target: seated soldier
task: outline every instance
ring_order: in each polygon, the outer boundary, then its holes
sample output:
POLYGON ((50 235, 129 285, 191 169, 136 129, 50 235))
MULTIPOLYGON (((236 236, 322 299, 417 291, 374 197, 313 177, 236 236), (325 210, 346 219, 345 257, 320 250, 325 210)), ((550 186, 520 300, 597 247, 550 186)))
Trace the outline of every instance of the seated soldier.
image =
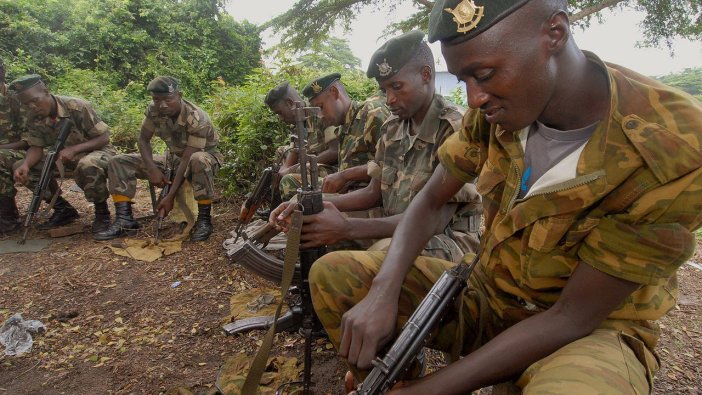
MULTIPOLYGON (((76 183, 84 192, 86 199, 94 204, 95 216, 92 226, 92 232, 96 233, 105 230, 110 224, 110 215, 106 201, 109 196, 106 183, 108 160, 117 153, 109 141, 109 127, 99 117, 89 102, 79 98, 59 96, 51 94, 39 75, 28 75, 14 81, 9 85, 17 94, 19 100, 30 112, 27 123, 27 143, 29 147, 23 160, 15 164, 16 168, 14 175, 15 181, 33 188, 40 178, 43 165, 43 149, 54 145, 64 118, 72 120, 73 124, 64 146, 58 155, 58 159, 68 171, 72 171, 76 183)), ((50 193, 44 198, 49 202, 51 195, 59 193, 54 205, 54 211, 48 222, 38 226, 39 229, 48 229, 68 224, 79 217, 78 212, 61 195, 57 184, 54 179, 49 186, 50 193)))
POLYGON ((0 233, 8 233, 18 228, 21 224, 15 199, 16 191, 13 178, 13 165, 24 158, 28 147, 25 126, 25 120, 16 96, 10 93, 5 82, 6 71, 3 61, 0 57, 0 233))
MULTIPOLYGON (((370 99, 363 102, 352 101, 340 80, 341 76, 337 72, 314 80, 303 89, 303 93, 308 99, 311 106, 320 108, 322 127, 339 126, 338 133, 339 144, 338 167, 338 172, 325 176, 322 186, 322 191, 326 193, 344 192, 361 188, 367 185, 370 178, 367 173, 367 164, 374 156, 376 144, 380 137, 380 128, 389 115, 388 109, 379 98, 370 99)), ((296 191, 298 183, 288 183, 288 177, 284 177, 281 181, 281 187, 285 192, 283 197, 289 199, 296 191)))
MULTIPOLYGON (((435 91, 435 75, 433 54, 424 39, 424 32, 413 31, 389 40, 372 55, 367 73, 369 78, 375 78, 386 97, 386 103, 392 114, 382 127, 382 135, 377 147, 374 160, 368 163, 370 184, 362 189, 327 198, 323 213, 305 217, 301 238, 304 248, 335 244, 342 240, 382 239, 391 237, 407 206, 425 184, 438 162, 437 151, 442 142, 461 128, 463 110, 447 101, 435 91), (379 218, 346 218, 339 211, 358 211, 372 208, 382 203, 383 216, 379 218)), ((461 212, 480 214, 480 198, 472 184, 467 184, 445 208, 444 221, 440 222, 422 254, 458 262, 466 252, 476 252, 479 243, 476 229, 469 229, 470 222, 477 226, 479 221, 469 221, 466 215, 456 215, 457 205, 463 206, 461 212)), ((282 203, 270 218, 271 223, 283 220, 287 213, 282 213, 286 207, 294 208, 294 204, 282 203)), ((375 249, 387 246, 387 239, 370 248, 375 249)))
POLYGON ((417 256, 439 222, 443 207, 465 183, 478 178, 477 187, 483 198, 485 225, 477 265, 470 278, 468 288, 451 306, 429 340, 429 346, 451 352, 454 362, 431 374, 389 391, 393 394, 462 394, 511 379, 517 392, 528 394, 649 394, 660 362, 653 352, 660 333, 656 321, 676 305, 677 286, 676 271, 695 252, 695 231, 702 224, 702 106, 694 97, 579 49, 571 34, 566 0, 497 1, 475 0, 437 0, 429 19, 429 41, 439 40, 448 70, 466 84, 469 106, 460 131, 447 139, 439 150, 440 162, 427 184, 412 201, 395 232, 388 252, 333 252, 315 262, 308 277, 315 310, 335 346, 362 379, 361 371, 372 368, 371 361, 392 339, 440 275, 455 264, 440 259, 417 256))
POLYGON ((174 200, 185 179, 189 180, 192 184, 194 195, 198 205, 198 216, 191 235, 193 241, 207 240, 213 231, 211 220, 211 207, 214 194, 214 177, 224 160, 217 148, 219 137, 207 113, 194 104, 182 98, 178 81, 171 76, 160 76, 153 79, 146 88, 153 98, 146 110, 138 141, 140 154, 125 154, 114 157, 109 164, 109 190, 114 202, 116 211, 116 219, 109 229, 94 236, 95 240, 109 240, 125 234, 134 234, 140 225, 133 217, 131 206, 136 192, 137 179, 147 179, 155 186, 162 187, 169 183, 170 187, 168 193, 158 204, 156 210, 161 217, 167 216, 174 206, 174 200), (154 135, 158 136, 166 143, 172 158, 173 180, 167 180, 163 172, 166 167, 166 160, 164 156, 154 157, 151 142, 154 135))

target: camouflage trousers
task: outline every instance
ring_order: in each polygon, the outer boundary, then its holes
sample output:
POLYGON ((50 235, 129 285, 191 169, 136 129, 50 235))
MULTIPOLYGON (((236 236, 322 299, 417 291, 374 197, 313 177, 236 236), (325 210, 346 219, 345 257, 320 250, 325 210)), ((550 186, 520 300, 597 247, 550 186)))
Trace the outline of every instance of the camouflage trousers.
MULTIPOLYGON (((657 359, 641 340, 616 329, 598 329, 591 334, 573 342, 531 365, 512 383, 516 393, 537 394, 588 394, 592 393, 643 394, 651 392, 653 376, 658 369, 657 359)), ((338 349, 340 338, 340 324, 342 315, 365 297, 374 277, 378 272, 385 256, 385 252, 338 251, 326 255, 315 262, 309 275, 311 293, 315 309, 333 344, 338 349)), ((512 325, 529 316, 515 301, 513 310, 494 311, 489 297, 498 297, 479 284, 474 274, 469 281, 469 286, 456 301, 439 326, 432 331, 428 346, 449 353, 454 360, 475 350, 512 325)), ((440 275, 455 264, 439 259, 419 256, 405 279, 398 303, 397 334, 440 275)), ((357 378, 363 378, 367 372, 353 371, 357 378)))
MULTIPOLYGON (((281 178, 279 185, 281 196, 283 201, 288 201, 297 193, 297 189, 301 187, 302 183, 301 180, 301 176, 299 172, 299 165, 295 165, 294 172, 287 174, 281 178)), ((317 181, 320 188, 325 176, 336 172, 336 167, 325 165, 318 165, 319 176, 317 181)))
MULTIPOLYGON (((148 179, 148 173, 140 154, 124 154, 116 156, 110 161, 108 171, 109 177, 109 190, 111 194, 125 196, 131 199, 135 196, 137 179, 148 179)), ((214 176, 219 168, 219 163, 214 156, 206 152, 196 152, 191 155, 184 177, 191 182, 195 200, 210 200, 214 198, 214 176)), ((154 161, 159 169, 165 173, 166 161, 164 156, 154 156, 154 161)), ((173 155, 171 164, 174 174, 180 164, 180 158, 173 155)))
MULTIPOLYGON (((87 200, 94 203, 106 201, 109 196, 107 185, 107 173, 108 163, 114 155, 114 151, 110 150, 97 150, 84 155, 80 154, 77 159, 71 162, 64 163, 65 170, 72 173, 76 184, 82 189, 87 200)), ((44 164, 44 159, 43 159, 30 169, 29 180, 27 187, 33 190, 40 179, 44 164)), ((59 174, 54 166, 54 177, 59 174)), ((47 189, 48 196, 44 197, 51 197, 47 189)))
POLYGON ((15 163, 25 158, 25 151, 21 150, 0 149, 0 197, 13 197, 16 195, 16 191, 13 172, 14 174, 15 163))

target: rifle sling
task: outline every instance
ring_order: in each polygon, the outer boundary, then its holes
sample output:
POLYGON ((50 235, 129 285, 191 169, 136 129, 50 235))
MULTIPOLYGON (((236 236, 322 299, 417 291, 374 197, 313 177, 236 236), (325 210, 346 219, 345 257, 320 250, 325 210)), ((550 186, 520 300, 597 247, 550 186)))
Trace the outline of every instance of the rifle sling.
POLYGON ((292 282, 296 263, 299 255, 300 239, 302 224, 302 212, 296 209, 292 215, 292 222, 288 237, 282 277, 281 282, 281 295, 272 324, 265 336, 261 345, 251 365, 241 392, 244 395, 256 395, 262 375, 266 367, 268 358, 276 330, 276 322, 279 318, 284 301, 292 282))

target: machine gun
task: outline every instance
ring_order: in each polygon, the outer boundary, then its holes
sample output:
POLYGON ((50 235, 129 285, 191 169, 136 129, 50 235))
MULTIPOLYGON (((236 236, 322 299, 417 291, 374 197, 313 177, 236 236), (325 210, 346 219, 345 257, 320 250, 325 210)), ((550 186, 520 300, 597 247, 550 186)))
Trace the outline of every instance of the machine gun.
POLYGON ((448 306, 452 304, 467 284, 467 280, 479 259, 479 253, 477 253, 469 265, 463 262, 443 273, 403 327, 398 337, 383 358, 376 358, 372 363, 374 367, 366 378, 357 388, 357 393, 363 395, 377 395, 385 393, 390 390, 411 366, 413 361, 422 349, 431 331, 443 316, 448 306))
MULTIPOLYGON (((299 276, 296 280, 297 286, 288 289, 295 269, 295 257, 288 255, 286 259, 283 280, 283 293, 288 291, 289 311, 282 317, 258 317, 266 327, 274 326, 269 331, 254 361, 244 384, 243 393, 253 394, 258 384, 267 359, 274 333, 282 329, 291 331, 297 329, 305 338, 303 381, 286 383, 279 387, 278 393, 286 386, 301 385, 303 394, 311 394, 312 340, 317 336, 323 336, 323 328, 314 311, 309 287, 308 276, 312 264, 327 251, 325 247, 320 248, 299 249, 299 276)), ((308 157, 304 142, 307 141, 306 130, 304 126, 305 119, 318 113, 320 108, 304 108, 300 102, 295 102, 294 112, 299 143, 298 148, 301 179, 301 186, 298 190, 298 203, 303 215, 317 214, 323 210, 322 192, 317 184, 316 157, 308 157), (309 173, 307 167, 308 159, 312 167, 309 173)), ((288 254, 298 250, 299 237, 289 234, 288 254), (297 241, 290 243, 293 238, 297 241)), ((236 321, 237 327, 224 328, 229 334, 257 328, 250 325, 244 328, 236 321)), ((292 226, 299 229, 301 225, 301 217, 292 217, 299 220, 292 226)))
POLYGON ((34 216, 38 212, 42 199, 51 180, 53 170, 57 156, 64 147, 67 138, 71 130, 73 123, 70 118, 65 118, 62 124, 56 141, 51 149, 47 152, 43 166, 40 179, 33 193, 32 199, 28 209, 24 224, 24 231, 22 239, 18 241, 18 244, 25 244, 31 222, 34 216))
MULTIPOLYGON (((170 152, 166 148, 165 155, 165 164, 166 168, 164 174, 167 181, 161 191, 159 195, 158 202, 162 201, 168 194, 170 190, 171 184, 173 180, 174 174, 173 168, 170 159, 170 152)), ((162 224, 164 217, 159 211, 158 213, 154 213, 157 215, 157 223, 155 235, 155 244, 159 244, 160 235, 160 231, 162 227, 162 224)))
POLYGON ((234 243, 243 235, 246 240, 246 235, 243 231, 249 223, 258 209, 270 194, 271 209, 280 202, 276 202, 276 190, 279 182, 278 176, 279 165, 275 165, 264 169, 259 180, 254 189, 247 197, 242 207, 239 217, 239 222, 235 230, 236 235, 234 243))

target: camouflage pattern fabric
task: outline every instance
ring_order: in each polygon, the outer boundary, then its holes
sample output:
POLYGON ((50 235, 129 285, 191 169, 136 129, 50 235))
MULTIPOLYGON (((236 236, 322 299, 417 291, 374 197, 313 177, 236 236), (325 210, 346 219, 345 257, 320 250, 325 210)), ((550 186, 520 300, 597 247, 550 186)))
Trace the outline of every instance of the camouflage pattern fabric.
MULTIPOLYGON (((65 148, 83 143, 109 132, 109 127, 100 118, 90 103, 79 98, 51 95, 57 102, 57 114, 55 119, 48 117, 35 117, 30 113, 27 123, 28 136, 26 140, 30 146, 46 148, 53 146, 58 136, 62 119, 69 118, 73 121, 73 125, 66 141, 65 148)), ((101 151, 112 155, 116 153, 113 147, 109 144, 101 148, 101 151)))
POLYGON ((352 102, 345 118, 344 124, 339 127, 339 172, 348 168, 366 164, 375 157, 375 148, 381 136, 381 127, 390 114, 384 103, 386 99, 379 97, 374 97, 362 102, 352 102))
MULTIPOLYGON (((148 179, 148 173, 140 154, 125 154, 115 156, 109 163, 108 169, 109 187, 110 194, 124 195, 132 199, 135 195, 137 179, 148 179)), ((219 168, 219 160, 209 152, 196 152, 191 155, 184 177, 191 182, 195 200, 211 200, 215 197, 214 188, 214 176, 219 168)), ((159 169, 164 173, 166 168, 166 161, 163 155, 154 156, 154 161, 159 169)), ((181 158, 177 156, 172 156, 171 166, 174 173, 180 164, 181 158)))
POLYGON ((8 93, 7 85, 0 83, 0 145, 16 142, 26 138, 26 112, 15 96, 8 93))
POLYGON ((193 103, 183 99, 180 114, 175 120, 169 117, 160 116, 152 101, 145 110, 145 117, 142 123, 142 130, 152 132, 166 143, 171 152, 180 158, 186 147, 196 148, 211 154, 221 166, 223 158, 217 147, 219 136, 207 113, 193 103))
MULTIPOLYGON (((410 202, 424 186, 439 163, 437 152, 440 145, 451 135, 460 129, 464 110, 448 102, 440 94, 435 94, 422 124, 417 126, 411 119, 403 120, 392 114, 382 128, 382 135, 376 148, 375 159, 368 163, 368 174, 380 182, 384 217, 404 213, 410 202)), ((460 244, 464 253, 475 251, 479 244, 478 228, 469 233, 468 218, 471 214, 479 216, 481 212, 481 199, 473 184, 467 184, 451 201, 461 204, 450 226, 455 231, 447 236, 460 244)), ((438 252, 430 255, 453 261, 457 261, 463 258, 455 253, 451 254, 446 247, 446 241, 439 237, 434 237, 427 246, 428 250, 438 252)))
POLYGON ((25 158, 25 151, 4 149, 0 149, 0 197, 14 197, 16 193, 14 178, 13 174, 14 172, 14 164, 25 158))
MULTIPOLYGON (((281 178, 279 185, 283 202, 288 200, 297 193, 297 189, 301 187, 301 176, 299 172, 296 172, 287 174, 281 178)), ((336 172, 336 167, 327 165, 318 165, 319 176, 317 182, 320 187, 325 176, 336 172)))
MULTIPOLYGON (((467 354, 508 327, 554 305, 576 266, 582 262, 613 276, 640 284, 639 288, 605 319, 596 332, 567 346, 529 367, 517 381, 528 393, 547 393, 552 386, 573 383, 569 388, 603 388, 596 393, 649 393, 652 377, 658 368, 653 352, 660 331, 655 321, 675 306, 677 291, 676 269, 694 252, 695 240, 692 232, 700 226, 702 207, 702 105, 692 96, 615 65, 604 63, 588 51, 585 56, 608 76, 611 107, 580 155, 574 178, 532 193, 529 198, 516 200, 523 169, 522 131, 509 132, 486 122, 479 111, 470 111, 464 117, 462 130, 448 138, 438 151, 441 163, 452 175, 467 183, 478 177, 477 188, 483 199, 485 224, 480 261, 471 278, 469 288, 435 334, 432 347, 467 354), (464 319, 457 323, 458 311, 464 319)), ((384 257, 380 252, 336 252, 317 260, 309 277, 316 311, 334 342, 338 345, 340 316, 363 298, 384 257)), ((405 281, 401 298, 398 329, 449 263, 419 256, 405 281)))
MULTIPOLYGON (((107 177, 108 163, 114 154, 113 151, 97 150, 89 153, 77 155, 76 160, 64 163, 64 167, 68 172, 72 172, 74 180, 79 187, 83 189, 86 200, 93 202, 105 202, 109 196, 107 185, 107 177)), ((28 187, 33 191, 41 177, 41 172, 44 165, 44 160, 42 159, 30 169, 28 187)), ((59 175, 58 170, 54 167, 53 173, 55 177, 59 175)), ((45 197, 51 198, 51 195, 47 188, 47 194, 45 197)))
MULTIPOLYGON (((564 347, 547 357, 530 365, 515 383, 523 394, 562 393, 563 388, 590 393, 610 393, 637 394, 650 392, 654 372, 659 368, 654 356, 640 340, 620 331, 609 329, 601 329, 564 347)), ((340 325, 342 315, 366 296, 373 279, 378 272, 385 256, 385 252, 338 251, 326 255, 314 263, 309 276, 312 298, 316 311, 332 342, 337 349, 341 340, 340 325)), ((519 303, 506 299, 504 303, 512 305, 508 309, 497 311, 491 308, 490 296, 475 277, 471 277, 469 286, 447 314, 440 327, 432 332, 428 346, 449 353, 454 360, 473 351, 515 323, 534 313, 524 311, 519 303)), ((400 294, 396 332, 399 332, 433 284, 443 272, 453 266, 451 262, 429 257, 418 257, 407 275, 400 294)), ((363 378, 367 372, 359 372, 352 368, 357 378, 363 378)))

